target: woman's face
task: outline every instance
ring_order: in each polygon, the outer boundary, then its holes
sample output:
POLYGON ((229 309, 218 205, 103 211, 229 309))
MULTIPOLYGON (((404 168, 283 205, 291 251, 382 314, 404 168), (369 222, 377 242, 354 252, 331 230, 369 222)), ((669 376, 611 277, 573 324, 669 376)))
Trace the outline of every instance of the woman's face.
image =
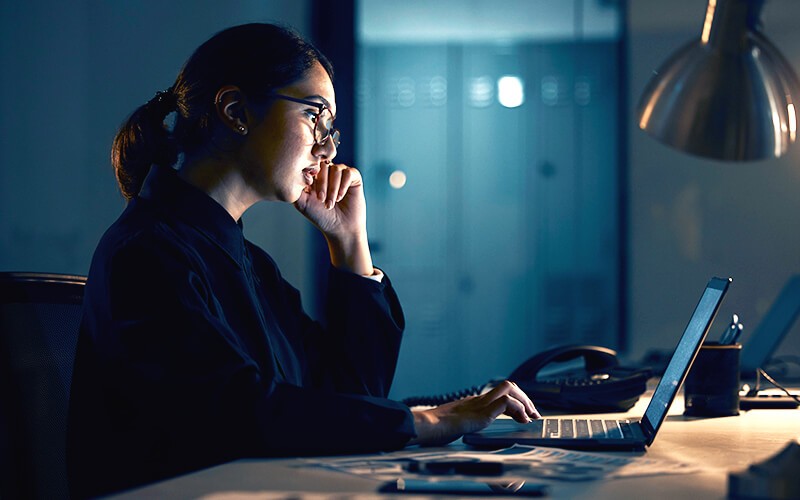
MULTIPOLYGON (((323 145, 316 144, 314 137, 315 118, 319 110, 317 107, 282 99, 268 101, 264 118, 251 126, 247 140, 240 151, 244 177, 250 187, 254 189, 262 199, 282 201, 293 203, 298 200, 302 192, 313 180, 318 173, 323 160, 334 160, 336 150, 332 140, 328 139, 323 145)), ((276 90, 276 94, 327 104, 335 117, 336 111, 335 95, 332 83, 326 71, 319 63, 315 63, 300 80, 288 86, 276 90)))

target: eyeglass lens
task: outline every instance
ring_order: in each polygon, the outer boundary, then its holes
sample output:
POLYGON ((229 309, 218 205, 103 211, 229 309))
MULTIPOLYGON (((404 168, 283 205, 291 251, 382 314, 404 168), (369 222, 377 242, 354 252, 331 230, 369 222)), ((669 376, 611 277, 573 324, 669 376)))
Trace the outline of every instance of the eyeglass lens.
POLYGON ((333 128, 333 119, 331 111, 327 108, 324 108, 320 114, 315 129, 315 139, 317 143, 321 145, 325 143, 329 136, 333 140, 334 146, 338 147, 340 143, 340 133, 337 129, 333 128))

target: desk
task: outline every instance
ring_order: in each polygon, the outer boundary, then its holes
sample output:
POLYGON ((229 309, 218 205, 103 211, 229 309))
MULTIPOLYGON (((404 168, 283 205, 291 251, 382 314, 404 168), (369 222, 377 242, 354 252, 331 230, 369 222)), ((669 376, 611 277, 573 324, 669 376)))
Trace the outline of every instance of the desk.
MULTIPOLYGON (((743 470, 751 463, 765 459, 783 448, 790 440, 800 437, 800 410, 752 410, 735 417, 700 419, 683 417, 683 400, 678 396, 654 442, 645 455, 649 458, 705 465, 706 469, 699 473, 618 479, 577 483, 551 482, 550 494, 551 498, 591 498, 595 499, 654 498, 674 499, 689 498, 724 498, 727 493, 728 472, 743 470)), ((359 494, 374 497, 379 482, 362 477, 317 468, 297 467, 305 461, 301 459, 251 459, 232 462, 154 484, 115 496, 116 499, 165 498, 222 498, 226 496, 245 499, 278 497, 269 493, 286 492, 332 493, 341 498, 345 494, 359 494)), ((613 414, 612 418, 641 416, 650 398, 642 398, 627 414, 613 414)), ((458 442, 446 448, 451 450, 465 447, 458 442)), ((423 448, 421 452, 430 452, 432 448, 423 448)), ((414 448, 397 453, 406 454, 414 448)), ((404 497, 395 495, 396 500, 404 497)))

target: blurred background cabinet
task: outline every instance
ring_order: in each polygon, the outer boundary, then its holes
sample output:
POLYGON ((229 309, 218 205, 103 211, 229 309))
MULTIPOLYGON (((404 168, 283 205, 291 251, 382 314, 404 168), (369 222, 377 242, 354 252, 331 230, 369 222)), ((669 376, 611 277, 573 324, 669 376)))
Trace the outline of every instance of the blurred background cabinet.
POLYGON ((369 212, 368 229, 376 263, 386 270, 400 294, 408 324, 392 396, 400 398, 425 392, 446 392, 508 375, 515 366, 542 349, 564 343, 589 343, 621 348, 624 339, 621 316, 621 235, 619 81, 618 44, 614 41, 480 44, 360 44, 357 99, 357 163, 365 175, 369 212))

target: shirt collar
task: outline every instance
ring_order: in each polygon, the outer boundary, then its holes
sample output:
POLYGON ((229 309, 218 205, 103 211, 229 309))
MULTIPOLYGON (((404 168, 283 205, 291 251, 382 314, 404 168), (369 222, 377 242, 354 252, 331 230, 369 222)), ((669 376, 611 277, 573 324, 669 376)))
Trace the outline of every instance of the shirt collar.
POLYGON ((159 208, 172 217, 192 226, 222 249, 241 266, 244 259, 244 240, 241 220, 235 221, 226 210, 206 193, 182 180, 172 168, 153 165, 144 181, 138 197, 159 208))

